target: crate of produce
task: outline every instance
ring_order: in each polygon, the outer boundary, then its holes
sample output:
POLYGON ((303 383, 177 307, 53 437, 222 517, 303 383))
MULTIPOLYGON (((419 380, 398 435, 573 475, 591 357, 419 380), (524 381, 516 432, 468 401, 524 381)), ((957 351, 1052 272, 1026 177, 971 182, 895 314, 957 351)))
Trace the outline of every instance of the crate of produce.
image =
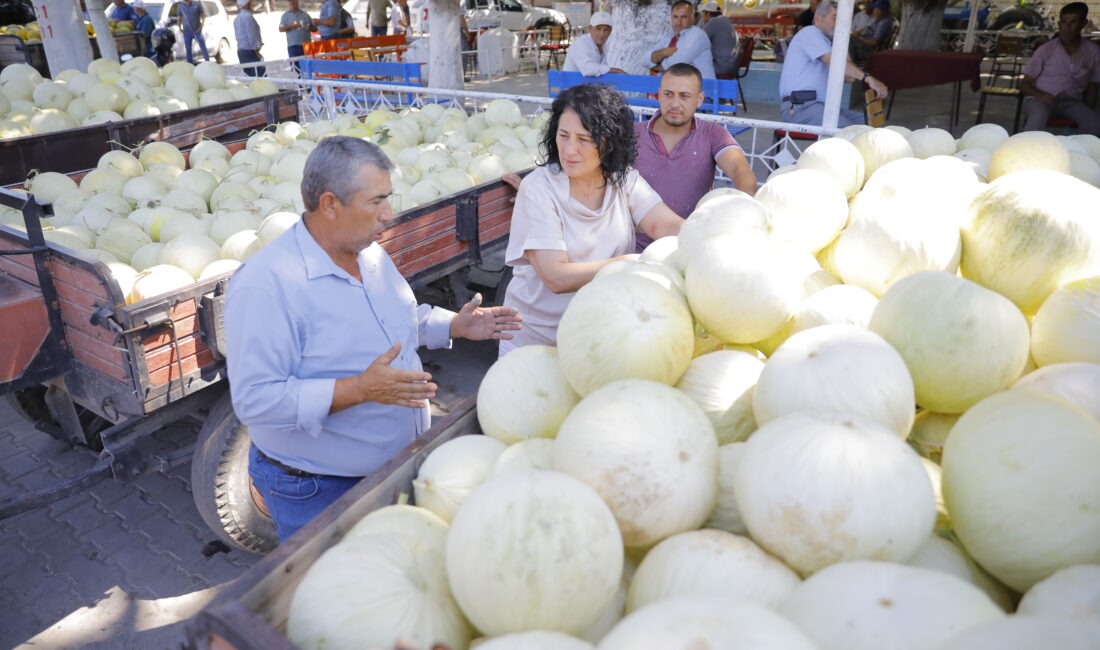
POLYGON ((31 169, 69 173, 95 167, 100 157, 112 148, 136 146, 145 142, 166 141, 180 148, 189 147, 204 139, 214 139, 225 142, 240 140, 269 124, 298 119, 298 94, 293 91, 284 91, 276 94, 149 117, 4 140, 0 140, 0 156, 6 163, 0 167, 0 187, 22 182, 31 169))

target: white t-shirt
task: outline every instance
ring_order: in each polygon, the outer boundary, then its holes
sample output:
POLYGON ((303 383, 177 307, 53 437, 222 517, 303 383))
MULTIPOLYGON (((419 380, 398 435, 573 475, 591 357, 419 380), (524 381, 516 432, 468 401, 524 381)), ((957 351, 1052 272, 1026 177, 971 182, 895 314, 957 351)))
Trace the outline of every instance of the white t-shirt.
POLYGON ((522 329, 516 332, 512 342, 517 346, 536 344, 555 345, 558 322, 576 292, 555 294, 546 287, 523 254, 529 250, 550 250, 565 251, 570 262, 599 261, 634 252, 636 226, 649 211, 662 200, 636 170, 631 170, 620 188, 609 187, 605 193, 603 206, 593 211, 570 197, 568 177, 556 166, 547 165, 536 169, 522 181, 512 215, 506 261, 513 269, 513 278, 508 286, 504 304, 518 308, 524 320, 522 329))
POLYGON ((606 53, 601 51, 595 43, 590 34, 585 34, 575 40, 568 50, 565 62, 562 68, 565 71, 581 72, 582 75, 592 77, 599 76, 609 73, 611 66, 606 63, 606 53))

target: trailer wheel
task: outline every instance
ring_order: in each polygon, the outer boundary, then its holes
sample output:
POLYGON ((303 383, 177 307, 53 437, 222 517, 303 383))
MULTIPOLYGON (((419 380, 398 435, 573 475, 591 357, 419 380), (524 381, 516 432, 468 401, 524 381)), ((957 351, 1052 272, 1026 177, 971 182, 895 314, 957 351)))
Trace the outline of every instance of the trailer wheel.
POLYGON ((266 513, 262 503, 254 493, 248 474, 248 456, 250 441, 247 430, 234 414, 228 392, 211 409, 199 434, 192 461, 192 493, 198 511, 203 520, 220 539, 238 548, 252 553, 263 554, 273 550, 278 543, 273 521, 266 513))
POLYGON ((228 57, 230 45, 229 41, 223 37, 219 43, 218 49, 214 57, 216 62, 220 64, 226 64, 228 61, 228 57))
POLYGON ((47 407, 44 398, 46 390, 45 386, 32 386, 32 387, 6 394, 5 399, 20 417, 31 424, 35 424, 40 421, 56 425, 56 421, 47 407))

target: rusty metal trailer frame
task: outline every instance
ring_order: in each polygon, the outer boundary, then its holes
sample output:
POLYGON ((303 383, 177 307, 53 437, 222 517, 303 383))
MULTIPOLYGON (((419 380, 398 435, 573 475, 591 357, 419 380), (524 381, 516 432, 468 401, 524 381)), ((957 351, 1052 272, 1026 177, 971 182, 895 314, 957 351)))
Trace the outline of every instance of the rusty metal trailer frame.
MULTIPOLYGON (((31 254, 44 270, 36 274, 31 265, 0 256, 0 271, 45 293, 59 285, 61 295, 48 303, 57 305, 49 339, 66 362, 35 375, 34 380, 0 386, 0 395, 31 383, 48 382, 47 398, 58 423, 40 423, 39 427, 68 443, 101 446, 100 460, 91 468, 47 489, 0 501, 0 519, 44 505, 74 493, 110 475, 124 479, 143 472, 148 461, 135 452, 140 439, 168 423, 209 408, 225 395, 225 349, 222 316, 230 272, 133 305, 125 305, 121 291, 105 265, 62 246, 42 241, 39 226, 37 246, 23 234, 0 225, 0 246, 24 258, 31 254), (93 412, 101 427, 91 437, 79 418, 78 407, 93 412)), ((502 181, 494 181, 401 213, 379 241, 415 289, 482 264, 485 255, 504 249, 509 229, 514 191, 502 181)), ((34 205, 27 229, 35 231, 42 208, 34 205)), ((466 301, 463 282, 451 282, 459 303, 466 301)), ((177 457, 159 461, 173 463, 189 458, 189 450, 181 450, 177 457)), ((5 191, 7 205, 15 202, 14 195, 5 191)))
POLYGON ((298 532, 229 585, 199 613, 184 624, 191 648, 202 650, 292 650, 296 647, 284 635, 289 605, 294 589, 320 555, 341 540, 358 521, 374 510, 396 503, 401 495, 412 493, 412 483, 422 462, 435 448, 460 435, 480 434, 476 413, 476 397, 470 396, 458 403, 451 412, 372 475, 365 478, 298 532))
POLYGON ((226 142, 244 139, 253 131, 275 123, 299 118, 299 97, 296 91, 282 91, 277 94, 159 115, 61 131, 0 140, 0 187, 22 183, 31 169, 69 173, 95 168, 101 155, 113 149, 131 148, 146 142, 167 141, 182 149, 196 144, 202 139, 215 139, 226 142))

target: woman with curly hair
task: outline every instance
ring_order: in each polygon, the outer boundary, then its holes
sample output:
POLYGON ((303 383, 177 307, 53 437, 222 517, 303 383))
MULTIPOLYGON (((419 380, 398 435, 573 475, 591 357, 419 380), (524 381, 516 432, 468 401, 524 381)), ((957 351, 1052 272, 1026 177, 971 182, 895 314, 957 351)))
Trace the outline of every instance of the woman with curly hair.
POLYGON ((633 115, 621 93, 605 85, 585 84, 566 89, 555 99, 541 146, 547 161, 520 182, 512 217, 506 260, 515 273, 507 288, 504 304, 518 308, 524 316, 524 327, 509 341, 501 341, 501 356, 517 346, 533 344, 555 345, 558 323, 575 292, 589 282, 603 266, 634 251, 636 228, 654 239, 678 233, 683 223, 633 167, 637 151, 633 129, 633 115))

